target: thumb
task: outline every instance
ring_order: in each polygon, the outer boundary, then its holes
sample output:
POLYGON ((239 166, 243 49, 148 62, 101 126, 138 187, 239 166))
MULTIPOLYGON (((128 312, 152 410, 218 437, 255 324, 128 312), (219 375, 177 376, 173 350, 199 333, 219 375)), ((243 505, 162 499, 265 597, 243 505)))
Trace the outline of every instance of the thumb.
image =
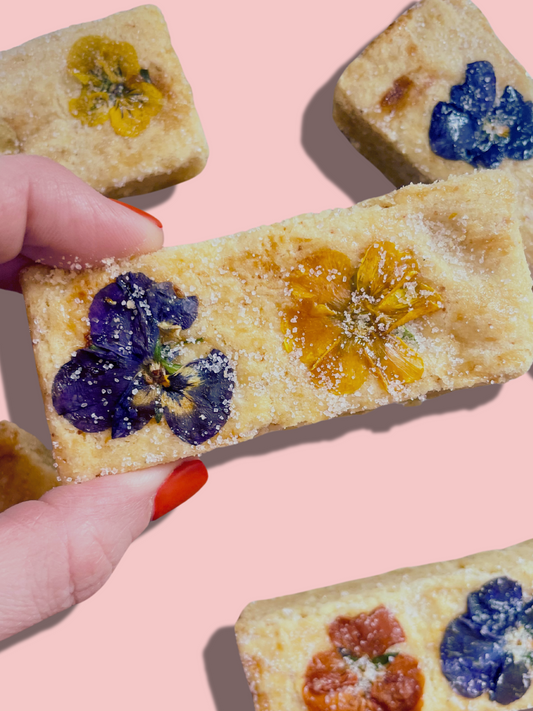
POLYGON ((139 536, 149 523, 185 501, 207 482, 207 472, 200 460, 186 460, 170 473, 168 465, 142 471, 101 478, 82 484, 55 488, 44 495, 40 500, 21 503, 0 514, 0 641, 93 595, 107 580, 132 541, 139 536))
POLYGON ((62 166, 46 158, 24 155, 0 156, 0 288, 16 288, 16 276, 19 270, 32 260, 63 268, 83 268, 97 264, 107 258, 124 257, 156 250, 162 246, 163 234, 159 221, 148 214, 104 197, 62 166))

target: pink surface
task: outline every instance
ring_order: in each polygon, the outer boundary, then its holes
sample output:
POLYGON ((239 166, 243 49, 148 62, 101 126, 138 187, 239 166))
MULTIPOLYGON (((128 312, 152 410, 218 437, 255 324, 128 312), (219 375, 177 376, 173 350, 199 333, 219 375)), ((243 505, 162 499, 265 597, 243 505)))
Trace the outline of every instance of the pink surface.
MULTIPOLYGON (((90 711, 98 709, 180 709, 194 711, 253 711, 253 706, 238 660, 231 627, 247 602, 423 563, 517 543, 533 535, 530 496, 530 404, 533 400, 533 380, 527 375, 512 383, 451 394, 417 408, 388 407, 364 416, 331 421, 292 432, 278 433, 204 457, 212 478, 200 494, 153 526, 134 544, 105 589, 79 607, 0 644, 1 696, 3 708, 90 711)), ((273 0, 261 6, 248 0, 189 2, 160 0, 175 46, 191 85, 212 153, 204 174, 185 185, 131 201, 155 214, 164 223, 167 245, 199 241, 283 219, 299 213, 337 207, 389 191, 391 185, 347 143, 330 119, 333 88, 344 66, 405 7, 405 0, 330 0, 318 8, 305 0, 273 0)), ((2 292, 0 296, 1 362, 5 388, 0 395, 0 413, 43 438, 47 436, 21 296, 2 292)), ((129 2, 94 0, 89 4, 50 0, 45 3, 22 0, 5 6, 0 31, 0 48, 6 49, 53 30, 129 8, 129 2)), ((502 40, 528 69, 533 70, 531 35, 533 4, 528 0, 477 0, 502 40)))

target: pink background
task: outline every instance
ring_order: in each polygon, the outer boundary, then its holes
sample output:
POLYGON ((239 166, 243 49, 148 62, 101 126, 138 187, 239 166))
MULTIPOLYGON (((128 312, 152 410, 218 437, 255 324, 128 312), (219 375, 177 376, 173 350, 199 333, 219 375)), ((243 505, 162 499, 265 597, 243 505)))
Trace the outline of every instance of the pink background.
MULTIPOLYGON (((150 528, 131 548, 107 586, 91 600, 0 644, 1 699, 3 708, 90 711, 96 709, 189 709, 193 711, 253 711, 253 706, 238 660, 232 627, 243 607, 251 601, 516 543, 533 535, 530 487, 532 377, 528 375, 508 384, 454 393, 416 408, 388 407, 362 417, 343 418, 295 431, 278 433, 204 457, 212 476, 200 495, 150 528)), ((246 0, 194 2, 159 0, 192 90, 212 153, 205 172, 190 183, 131 201, 154 214, 164 223, 168 245, 200 241, 311 211, 337 207, 390 191, 391 185, 347 143, 330 119, 333 88, 344 66, 405 7, 405 0, 329 0, 316 11, 308 0, 270 0, 262 5, 246 0)), ((0 397, 0 417, 9 418, 48 442, 21 296, 4 292, 0 294, 0 355, 4 384, 0 397)), ((5 4, 0 30, 1 50, 67 25, 91 20, 132 7, 127 0, 94 0, 90 3, 20 0, 5 4)), ((529 0, 477 0, 501 39, 527 68, 533 70, 533 3, 529 0)))

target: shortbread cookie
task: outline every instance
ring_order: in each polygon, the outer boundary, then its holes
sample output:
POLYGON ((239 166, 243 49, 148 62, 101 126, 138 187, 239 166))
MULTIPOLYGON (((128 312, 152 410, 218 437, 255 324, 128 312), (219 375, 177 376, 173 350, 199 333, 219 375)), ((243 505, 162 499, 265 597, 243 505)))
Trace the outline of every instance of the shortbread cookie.
POLYGON ((443 711, 447 709, 470 711, 525 710, 533 705, 533 540, 507 549, 479 554, 454 561, 404 569, 366 579, 251 604, 243 612, 236 626, 239 649, 257 711, 443 711))
POLYGON ((170 461, 245 440, 274 429, 294 427, 395 402, 407 402, 454 389, 504 381, 526 372, 533 359, 533 296, 519 232, 513 181, 496 171, 425 186, 412 186, 352 208, 296 217, 285 222, 209 242, 177 247, 119 262, 94 271, 69 272, 40 266, 29 268, 22 280, 40 380, 60 474, 68 481, 170 461))
POLYGON ((172 46, 164 19, 156 6, 142 6, 101 20, 70 27, 36 39, 16 48, 0 53, 0 153, 12 154, 19 152, 49 157, 62 164, 103 194, 115 198, 151 192, 189 179, 201 172, 207 160, 208 149, 189 86, 172 46))
POLYGON ((334 101, 334 118, 340 129, 363 155, 370 159, 397 187, 412 182, 428 182, 485 168, 505 170, 517 179, 523 216, 522 234, 529 265, 533 265, 533 106, 533 80, 497 38, 486 19, 470 0, 422 0, 402 15, 361 53, 345 70, 336 87, 334 101))
POLYGON ((38 499, 45 493, 59 484, 57 471, 53 463, 52 453, 34 436, 10 422, 2 421, 0 425, 0 512, 16 504, 24 501, 38 499))

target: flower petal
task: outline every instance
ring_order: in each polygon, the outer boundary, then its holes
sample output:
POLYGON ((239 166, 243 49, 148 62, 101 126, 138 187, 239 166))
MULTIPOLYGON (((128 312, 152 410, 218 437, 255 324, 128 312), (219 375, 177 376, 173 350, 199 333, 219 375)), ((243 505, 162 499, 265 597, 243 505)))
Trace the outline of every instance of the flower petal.
POLYGON ((465 623, 464 618, 460 617, 452 621, 446 629, 440 650, 443 673, 455 692, 467 698, 475 698, 494 687, 504 660, 504 652, 501 646, 492 640, 487 640, 465 623))
POLYGON ((317 385, 326 387, 338 395, 349 395, 355 393, 363 384, 366 380, 368 372, 368 366, 361 347, 354 339, 343 339, 334 344, 332 348, 319 359, 311 370, 311 376, 317 385))
POLYGON ((389 334, 383 338, 378 336, 365 346, 365 353, 372 366, 371 371, 380 378, 387 390, 391 393, 391 386, 397 384, 405 384, 414 382, 422 377, 424 372, 424 364, 422 358, 402 340, 393 335, 389 334))
POLYGON ((383 298, 378 308, 379 312, 393 319, 392 323, 387 330, 391 331, 412 320, 439 310, 443 308, 443 301, 439 294, 430 286, 417 280, 413 280, 394 290, 383 298))
POLYGON ((140 73, 140 67, 134 47, 126 42, 116 42, 104 36, 87 36, 81 38, 72 46, 67 59, 67 66, 70 73, 84 83, 85 77, 92 74, 97 76, 104 73, 109 81, 118 83, 140 73))
POLYGON ((478 61, 467 65, 464 84, 453 86, 450 92, 450 99, 452 104, 465 113, 470 114, 481 119, 491 112, 496 99, 496 77, 492 64, 487 61, 478 61))
POLYGON ((431 149, 436 155, 448 160, 461 160, 470 162, 476 150, 476 138, 477 122, 468 115, 452 105, 444 102, 439 102, 433 110, 429 133, 429 141, 431 149))
POLYGON ((419 270, 416 260, 410 252, 400 252, 392 242, 380 241, 373 244, 368 248, 357 271, 356 280, 356 287, 358 292, 363 292, 369 299, 370 303, 378 305, 381 300, 394 289, 415 277, 419 270))
POLYGON ((340 321, 341 315, 334 311, 324 304, 316 304, 310 299, 305 299, 297 304, 285 309, 282 318, 282 328, 285 335, 285 349, 290 352, 295 348, 302 350, 300 360, 312 370, 324 356, 339 342, 343 335, 340 321))
POLYGON ((189 329, 197 318, 198 310, 198 298, 195 296, 178 296, 171 282, 153 282, 147 291, 147 300, 154 319, 159 323, 168 323, 178 325, 184 330, 189 329))
POLYGON ((507 705, 521 698, 528 691, 531 681, 528 666, 522 661, 515 664, 512 655, 507 655, 502 671, 497 680, 495 687, 490 695, 490 699, 501 705, 507 705))
POLYGON ((528 601, 530 602, 525 603, 522 610, 518 616, 518 623, 524 625, 529 633, 533 636, 533 600, 528 601))
POLYGON ((66 363, 61 367, 55 377, 52 389, 52 400, 56 411, 81 431, 92 433, 104 431, 110 427, 117 403, 135 375, 137 364, 131 361, 123 361, 108 353, 86 349, 81 349, 66 363))
POLYGON ((371 689, 371 697, 379 703, 381 708, 391 711, 414 711, 422 696, 424 682, 422 674, 416 660, 409 655, 399 654, 386 668, 385 675, 374 682, 371 689))
POLYGON ((328 633, 332 642, 337 648, 345 650, 351 654, 358 657, 366 655, 371 658, 382 655, 392 646, 405 641, 405 636, 401 626, 394 616, 387 608, 380 606, 370 613, 362 613, 354 617, 337 617, 329 627, 328 633))
POLYGON ((335 311, 344 311, 350 299, 350 283, 354 270, 348 257, 341 252, 327 248, 323 248, 303 259, 289 277, 288 283, 293 300, 304 299, 311 299, 317 304, 325 304, 335 311))
POLYGON ((72 115, 84 124, 91 126, 96 126, 105 123, 109 116, 110 107, 109 102, 109 95, 105 92, 100 92, 94 91, 87 87, 83 87, 79 97, 71 99, 69 103, 69 110, 72 115))
POLYGON ((509 141, 505 147, 505 154, 508 158, 516 160, 530 160, 533 156, 533 103, 529 101, 525 102, 521 94, 516 90, 511 87, 506 87, 497 112, 510 128, 510 132, 509 141))
POLYGON ((497 168, 502 162, 506 155, 506 146, 499 143, 492 143, 488 149, 484 147, 472 155, 470 162, 474 167, 492 169, 497 168))
POLYGON ((95 64, 95 58, 100 54, 102 46, 104 42, 104 38, 99 36, 87 36, 79 39, 70 49, 67 59, 67 68, 70 73, 83 84, 87 84, 94 78, 95 64))
POLYGON ((214 348, 208 356, 191 362, 170 378, 170 388, 164 388, 161 397, 165 418, 171 430, 185 442, 195 445, 201 444, 219 432, 226 422, 230 414, 230 401, 232 397, 234 385, 234 372, 230 365, 227 356, 214 348))
POLYGON ((353 685, 357 683, 357 675, 351 673, 341 654, 335 650, 331 650, 316 654, 308 665, 306 672, 306 686, 309 692, 313 694, 325 694, 347 685, 353 685))
POLYGON ((94 298, 89 311, 89 316, 91 327, 91 339, 94 344, 111 352, 122 358, 134 358, 140 361, 152 356, 159 334, 157 322, 153 317, 148 299, 150 291, 154 282, 142 273, 130 273, 119 275, 116 280, 99 291, 94 298))
POLYGON ((500 577, 490 581, 477 591, 469 594, 468 599, 468 611, 467 616, 471 623, 483 636, 495 639, 500 638, 508 628, 514 626, 523 607, 523 592, 520 584, 506 577, 500 577))
POLYGON ((138 373, 129 384, 116 406, 112 420, 112 439, 121 438, 141 429, 154 417, 156 406, 160 400, 160 389, 155 386, 147 385, 142 375, 138 373))

